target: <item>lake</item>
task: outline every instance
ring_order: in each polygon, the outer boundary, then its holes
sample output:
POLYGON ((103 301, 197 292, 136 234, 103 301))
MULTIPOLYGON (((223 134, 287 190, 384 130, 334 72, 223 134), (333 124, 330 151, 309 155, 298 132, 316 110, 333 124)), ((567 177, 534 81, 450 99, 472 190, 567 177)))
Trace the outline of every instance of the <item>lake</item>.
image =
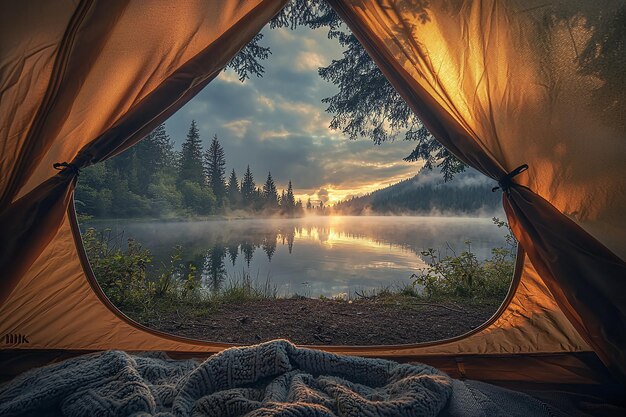
POLYGON ((369 291, 388 286, 398 286, 412 282, 411 275, 427 265, 419 252, 432 247, 443 255, 459 253, 466 249, 466 241, 470 241, 472 250, 481 259, 489 257, 492 248, 505 245, 506 229, 495 226, 490 218, 398 216, 328 216, 322 217, 220 220, 174 222, 168 221, 107 221, 82 224, 80 228, 92 227, 101 232, 110 242, 124 246, 128 238, 132 238, 151 251, 153 273, 169 261, 175 246, 182 246, 181 267, 188 268, 192 264, 198 272, 205 287, 215 291, 230 280, 240 279, 247 273, 262 286, 268 279, 281 297, 297 294, 309 297, 351 296, 356 291, 369 291))

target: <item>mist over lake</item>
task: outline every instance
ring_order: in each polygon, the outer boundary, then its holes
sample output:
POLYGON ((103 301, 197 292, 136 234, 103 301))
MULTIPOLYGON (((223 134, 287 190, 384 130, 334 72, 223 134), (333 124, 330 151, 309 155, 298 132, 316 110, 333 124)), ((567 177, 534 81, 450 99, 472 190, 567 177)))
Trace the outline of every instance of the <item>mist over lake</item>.
POLYGON ((81 228, 93 227, 104 235, 111 243, 124 246, 131 237, 151 251, 153 258, 151 268, 155 270, 168 263, 175 246, 182 245, 182 265, 194 265, 205 287, 215 290, 230 279, 240 278, 244 272, 263 283, 269 278, 279 295, 332 296, 412 282, 411 275, 426 265, 419 252, 432 247, 444 254, 461 253, 466 247, 465 241, 471 241, 471 249, 481 259, 488 257, 492 248, 503 245, 506 231, 495 226, 490 218, 394 216, 322 216, 290 219, 278 218, 260 219, 215 220, 184 222, 118 220, 86 223, 81 228))

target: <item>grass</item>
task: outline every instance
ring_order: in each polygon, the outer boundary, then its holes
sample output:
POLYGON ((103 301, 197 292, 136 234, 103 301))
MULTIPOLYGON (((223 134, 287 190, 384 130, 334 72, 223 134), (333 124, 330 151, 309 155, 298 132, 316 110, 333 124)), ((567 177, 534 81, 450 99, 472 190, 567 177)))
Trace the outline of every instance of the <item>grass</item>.
POLYGON ((435 295, 428 295, 421 291, 415 283, 411 284, 407 283, 401 285, 385 286, 375 289, 360 291, 355 291, 355 298, 349 302, 358 302, 362 300, 374 301, 393 308, 402 309, 412 309, 417 305, 426 305, 442 307, 454 310, 463 310, 463 307, 480 307, 487 306, 498 307, 502 302, 505 297, 495 296, 485 296, 470 298, 464 297, 460 297, 450 294, 439 293, 435 295))
POLYGON ((242 271, 242 273, 228 279, 225 286, 217 293, 212 294, 213 301, 219 303, 242 303, 266 299, 274 299, 278 298, 278 289, 276 285, 272 283, 269 274, 263 282, 257 278, 252 280, 248 272, 242 271))
POLYGON ((119 300, 113 302, 127 314, 139 322, 148 323, 159 321, 161 317, 179 317, 181 321, 197 319, 204 319, 211 316, 221 305, 230 304, 243 304, 257 301, 274 299, 278 298, 277 286, 273 285, 269 277, 263 282, 257 279, 252 279, 249 274, 243 273, 229 278, 219 292, 212 292, 200 287, 191 292, 186 292, 179 286, 173 286, 165 293, 158 296, 147 293, 140 299, 129 303, 119 300))

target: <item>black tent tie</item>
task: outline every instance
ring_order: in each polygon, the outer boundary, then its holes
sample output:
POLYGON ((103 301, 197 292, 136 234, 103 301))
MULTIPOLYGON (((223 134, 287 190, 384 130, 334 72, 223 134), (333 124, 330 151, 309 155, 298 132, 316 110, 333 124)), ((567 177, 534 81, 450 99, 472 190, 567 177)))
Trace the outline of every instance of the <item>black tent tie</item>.
POLYGON ((492 188, 492 193, 500 189, 504 192, 508 194, 510 188, 513 183, 512 179, 516 176, 529 169, 528 164, 523 164, 513 170, 500 179, 498 181, 498 186, 492 188))
POLYGON ((70 163, 64 162, 58 163, 58 162, 53 164, 53 168, 62 172, 69 170, 73 175, 78 176, 80 172, 80 170, 77 165, 70 163))

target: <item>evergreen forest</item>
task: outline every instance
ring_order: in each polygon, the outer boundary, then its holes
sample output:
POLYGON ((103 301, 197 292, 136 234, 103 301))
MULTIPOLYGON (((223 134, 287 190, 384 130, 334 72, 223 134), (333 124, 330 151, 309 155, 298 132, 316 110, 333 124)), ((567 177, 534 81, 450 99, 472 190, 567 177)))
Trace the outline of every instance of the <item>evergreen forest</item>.
POLYGON ((215 135, 208 148, 204 149, 197 125, 193 120, 180 150, 175 150, 173 142, 166 131, 164 125, 159 126, 138 144, 115 157, 81 171, 75 194, 76 213, 87 218, 174 218, 232 214, 243 216, 252 215, 268 215, 299 216, 304 212, 302 202, 295 200, 292 183, 280 195, 270 171, 264 183, 257 185, 249 165, 240 181, 234 169, 226 176, 226 155, 218 139, 215 135))

